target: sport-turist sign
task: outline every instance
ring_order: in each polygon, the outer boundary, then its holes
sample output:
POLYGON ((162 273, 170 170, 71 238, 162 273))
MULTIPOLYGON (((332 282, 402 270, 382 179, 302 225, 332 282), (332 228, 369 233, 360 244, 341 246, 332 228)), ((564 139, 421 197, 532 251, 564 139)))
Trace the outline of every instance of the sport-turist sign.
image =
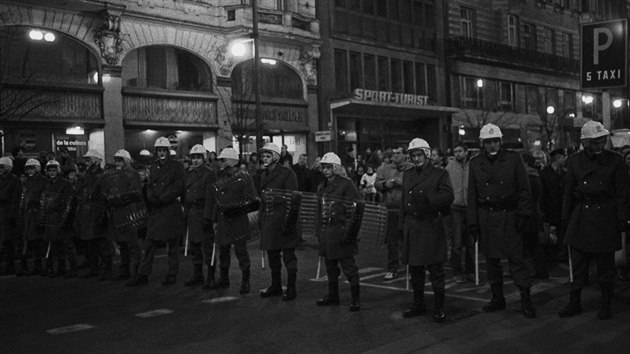
POLYGON ((614 20, 582 24, 581 31, 581 84, 583 89, 600 89, 626 86, 627 66, 627 19, 614 20))
POLYGON ((417 95, 401 93, 397 93, 386 91, 367 90, 365 89, 358 88, 353 91, 354 96, 352 97, 355 99, 364 101, 381 102, 397 104, 426 105, 428 101, 428 96, 417 95))

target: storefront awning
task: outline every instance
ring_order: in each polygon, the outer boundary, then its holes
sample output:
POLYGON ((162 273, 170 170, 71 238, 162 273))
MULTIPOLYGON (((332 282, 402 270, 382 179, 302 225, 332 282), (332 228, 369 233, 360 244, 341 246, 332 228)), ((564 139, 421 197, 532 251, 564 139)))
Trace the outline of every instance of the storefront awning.
POLYGON ((441 106, 419 105, 409 104, 391 103, 376 101, 366 101, 354 99, 333 100, 330 104, 331 110, 336 113, 368 116, 381 116, 382 118, 391 117, 405 117, 414 118, 446 116, 458 112, 459 108, 441 106))

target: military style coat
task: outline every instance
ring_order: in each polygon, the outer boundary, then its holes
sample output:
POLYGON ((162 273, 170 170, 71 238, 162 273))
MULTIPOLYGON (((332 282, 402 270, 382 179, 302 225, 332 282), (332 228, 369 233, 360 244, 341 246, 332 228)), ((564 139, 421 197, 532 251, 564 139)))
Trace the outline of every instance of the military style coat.
POLYGON ((44 238, 44 228, 39 223, 40 213, 41 211, 40 206, 42 194, 46 187, 48 179, 39 173, 36 173, 32 176, 28 177, 23 189, 23 193, 21 203, 21 211, 22 217, 21 224, 23 224, 24 230, 24 238, 28 241, 42 239, 44 238))
POLYGON ((162 161, 158 159, 150 168, 149 179, 146 185, 146 191, 147 205, 150 214, 147 226, 147 238, 161 241, 183 237, 186 227, 182 205, 179 199, 184 195, 184 166, 179 162, 168 158, 162 161))
MULTIPOLYGON (((261 250, 275 250, 289 248, 295 248, 298 240, 298 236, 296 224, 288 225, 288 211, 286 207, 284 199, 277 198, 271 202, 271 212, 266 214, 266 201, 263 199, 261 210, 261 250)), ((269 188, 298 191, 298 184, 296 175, 292 169, 288 167, 274 163, 271 168, 259 170, 258 176, 258 189, 262 196, 265 189, 269 188)))
POLYGON ((67 239, 71 237, 71 233, 72 227, 70 222, 71 218, 71 209, 75 198, 73 189, 71 183, 59 176, 53 179, 48 179, 45 189, 42 194, 42 209, 41 214, 42 218, 40 219, 43 223, 45 231, 45 239, 48 241, 59 241, 67 239))
POLYGON ((20 201, 22 193, 22 187, 20 179, 11 172, 7 172, 6 174, 0 177, 0 241, 5 241, 17 239, 18 237, 17 221, 19 210, 20 201))
POLYGON ((213 238, 212 224, 216 202, 214 198, 213 187, 217 180, 216 172, 205 165, 187 171, 185 175, 185 189, 184 200, 185 212, 188 228, 188 242, 199 243, 209 238, 213 238))
POLYGON ((227 205, 234 204, 240 204, 245 205, 258 198, 258 194, 255 187, 252 177, 245 171, 241 171, 236 167, 228 167, 218 172, 218 182, 216 183, 214 192, 217 203, 214 214, 213 220, 218 223, 215 238, 215 242, 220 245, 232 244, 239 240, 245 240, 250 238, 250 225, 247 213, 243 212, 229 215, 225 215, 224 209, 227 205))
POLYGON ((493 258, 506 258, 512 255, 522 255, 523 249, 523 240, 522 231, 517 229, 518 217, 530 218, 532 204, 532 200, 530 187, 525 165, 520 155, 515 152, 500 149, 493 162, 484 151, 470 160, 469 167, 468 200, 467 217, 468 225, 477 225, 480 229, 479 249, 485 256, 493 258))
POLYGON ((618 226, 629 219, 628 193, 629 179, 627 169, 620 156, 614 152, 604 150, 600 155, 593 155, 583 151, 573 154, 567 161, 567 171, 562 214, 562 223, 567 225, 565 240, 567 244, 586 252, 612 252, 621 249, 621 230, 618 226))
POLYGON ((402 178, 401 215, 401 220, 403 232, 403 249, 401 261, 405 264, 416 266, 420 265, 441 264, 447 260, 447 240, 442 221, 442 212, 448 210, 454 199, 453 191, 448 174, 446 170, 435 168, 428 162, 422 169, 412 168, 405 171, 402 178))
POLYGON ((99 200, 96 192, 99 179, 103 172, 102 168, 98 165, 94 165, 85 173, 84 177, 78 180, 76 187, 76 211, 74 221, 75 227, 79 237, 84 240, 88 240, 105 237, 107 233, 107 218, 105 205, 99 200))
POLYGON ((142 198, 142 187, 140 174, 132 168, 128 167, 123 169, 110 169, 105 171, 100 179, 96 190, 98 202, 107 206, 108 214, 108 238, 114 241, 121 242, 137 242, 137 229, 132 225, 121 226, 127 223, 128 217, 128 213, 133 212, 137 213, 146 212, 146 206, 142 198))
MULTIPOLYGON (((351 257, 358 254, 358 245, 355 243, 346 243, 342 241, 345 237, 344 232, 344 228, 339 224, 334 224, 327 227, 319 226, 320 230, 319 235, 319 243, 320 249, 319 254, 327 259, 338 259, 351 257)), ((346 198, 350 200, 361 200, 360 195, 354 183, 350 179, 336 174, 332 180, 325 179, 318 187, 318 194, 346 198)), ((336 216, 340 219, 340 223, 344 223, 349 216, 344 214, 336 216)))

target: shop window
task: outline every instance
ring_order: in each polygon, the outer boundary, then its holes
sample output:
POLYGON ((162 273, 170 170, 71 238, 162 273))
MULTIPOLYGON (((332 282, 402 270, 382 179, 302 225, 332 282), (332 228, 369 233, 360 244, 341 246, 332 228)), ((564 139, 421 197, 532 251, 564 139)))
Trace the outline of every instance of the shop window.
POLYGON ((122 77, 123 85, 129 87, 185 91, 201 91, 212 92, 212 75, 209 66, 203 60, 191 53, 173 47, 163 46, 149 46, 132 51, 124 59, 122 65, 122 77))
POLYGON ((558 107, 558 100, 559 94, 557 89, 553 88, 545 88, 545 103, 544 107, 546 111, 546 107, 551 106, 553 106, 557 111, 558 107))
POLYGON ((460 77, 460 100, 462 108, 481 108, 483 100, 483 87, 477 87, 477 81, 478 79, 470 77, 460 77))
POLYGON ((564 115, 567 116, 572 113, 575 114, 576 108, 576 92, 571 90, 564 90, 564 96, 563 94, 564 104, 564 115))
POLYGON ((22 26, 8 26, 0 28, 0 59, 3 81, 12 81, 19 84, 45 82, 79 84, 97 84, 99 68, 98 61, 95 55, 82 43, 60 33, 53 31, 22 26), (39 31, 40 36, 29 36, 32 30, 39 31))
MULTIPOLYGON (((260 65, 260 77, 259 81, 261 94, 262 98, 275 98, 304 99, 302 80, 297 73, 284 63, 277 61, 275 65, 265 64, 260 65)), ((237 100, 252 101, 254 98, 254 94, 252 78, 254 69, 253 59, 239 64, 234 69, 232 75, 232 91, 233 99, 237 100)))

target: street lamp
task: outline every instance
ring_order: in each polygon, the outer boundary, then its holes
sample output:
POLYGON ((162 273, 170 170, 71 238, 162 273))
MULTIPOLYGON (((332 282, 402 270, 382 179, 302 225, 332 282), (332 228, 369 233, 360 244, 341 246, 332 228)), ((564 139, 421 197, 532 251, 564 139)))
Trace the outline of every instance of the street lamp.
POLYGON ((551 115, 552 113, 553 115, 555 111, 555 107, 553 106, 549 106, 546 108, 546 112, 551 115))
POLYGON ((620 108, 622 105, 622 100, 620 99, 615 99, 613 102, 613 107, 616 108, 620 108))

